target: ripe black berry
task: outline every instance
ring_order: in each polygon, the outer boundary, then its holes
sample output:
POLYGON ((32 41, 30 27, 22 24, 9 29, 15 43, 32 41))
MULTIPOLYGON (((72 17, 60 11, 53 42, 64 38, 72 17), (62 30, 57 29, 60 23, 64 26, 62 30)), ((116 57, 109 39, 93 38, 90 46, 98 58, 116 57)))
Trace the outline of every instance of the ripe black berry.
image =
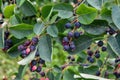
POLYGON ((94 63, 94 58, 91 57, 89 60, 90 63, 94 63))
POLYGON ((96 58, 100 58, 100 53, 96 53, 95 56, 96 58))
POLYGON ((102 48, 102 51, 106 51, 107 49, 104 45, 102 48))
POLYGON ((31 63, 31 65, 36 65, 37 63, 37 61, 36 60, 32 60, 31 63))
POLYGON ((79 38, 80 37, 80 33, 78 32, 74 32, 74 36, 75 38, 79 38))
POLYGON ((69 56, 66 58, 70 60, 71 58, 71 56, 69 56))
POLYGON ((66 23, 65 26, 65 28, 71 28, 71 26, 72 28, 71 23, 66 23))
POLYGON ((42 71, 41 70, 41 66, 38 66, 36 70, 38 72, 42 71))
POLYGON ((88 49, 87 53, 90 57, 91 56, 93 55, 93 51, 89 50, 88 49))
POLYGON ((45 76, 45 72, 40 72, 40 74, 43 78, 45 76))
POLYGON ((40 58, 38 62, 38 63, 43 64, 45 64, 45 61, 44 60, 40 58))
POLYGON ((96 44, 100 47, 103 46, 104 42, 103 44, 103 41, 100 41, 96 44))
POLYGON ((72 56, 71 61, 75 61, 75 58, 73 57, 72 56))
POLYGON ((100 74, 100 71, 97 71, 96 74, 96 76, 100 76, 101 72, 100 74))
POLYGON ((78 28, 82 25, 81 24, 80 22, 76 22, 74 23, 76 28, 78 28))

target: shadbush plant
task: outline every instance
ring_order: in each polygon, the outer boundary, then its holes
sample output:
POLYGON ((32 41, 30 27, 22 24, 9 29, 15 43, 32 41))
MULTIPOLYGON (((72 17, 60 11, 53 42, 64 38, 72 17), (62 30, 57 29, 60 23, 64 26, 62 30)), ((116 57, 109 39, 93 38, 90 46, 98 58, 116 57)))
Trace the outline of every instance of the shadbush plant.
POLYGON ((100 79, 98 80, 108 79, 119 80, 120 76, 120 37, 120 9, 119 4, 120 6, 120 1, 118 0, 62 0, 0 0, 0 39, 0 49, 5 53, 14 58, 21 57, 21 61, 18 61, 19 67, 18 72, 16 75, 15 80, 22 80, 25 73, 28 69, 37 76, 32 77, 32 79, 30 75, 30 80, 87 80, 100 79))

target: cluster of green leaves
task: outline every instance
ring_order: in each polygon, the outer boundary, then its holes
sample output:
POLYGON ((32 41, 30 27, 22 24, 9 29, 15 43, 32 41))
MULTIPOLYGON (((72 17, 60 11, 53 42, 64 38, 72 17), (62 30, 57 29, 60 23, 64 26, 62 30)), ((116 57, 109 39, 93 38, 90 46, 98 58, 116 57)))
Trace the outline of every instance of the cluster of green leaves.
MULTIPOLYGON (((52 71, 48 72, 48 77, 52 80, 61 80, 62 77, 63 79, 64 80, 77 80, 74 78, 74 74, 83 73, 91 74, 95 74, 95 73, 103 63, 106 57, 106 54, 110 54, 110 59, 119 57, 120 53, 120 42, 119 44, 120 38, 119 30, 120 28, 120 22, 119 24, 120 19, 120 15, 119 0, 88 0, 84 1, 84 4, 81 4, 74 9, 72 5, 71 5, 68 0, 68 3, 62 3, 58 0, 55 1, 57 2, 53 2, 48 0, 41 0, 43 1, 37 0, 16 0, 16 4, 8 4, 8 2, 4 2, 4 3, 0 0, 0 12, 4 15, 5 19, 3 20, 8 21, 8 25, 1 28, 0 29, 0 48, 4 48, 4 31, 6 30, 6 26, 8 28, 11 34, 11 37, 14 43, 14 46, 7 50, 7 53, 12 57, 17 57, 21 54, 20 53, 17 49, 18 46, 23 43, 26 39, 30 39, 34 36, 39 36, 39 42, 37 46, 38 49, 40 54, 40 57, 50 64, 51 67, 54 67, 55 71, 51 72, 52 71), (53 54, 54 47, 55 48, 59 50, 63 50, 63 48, 58 46, 61 46, 61 39, 65 36, 67 31, 64 26, 67 22, 71 22, 72 21, 77 17, 78 21, 82 24, 82 28, 84 31, 84 35, 83 35, 78 39, 74 41, 76 46, 76 47, 75 51, 69 52, 67 53, 72 54, 74 54, 78 56, 77 61, 85 62, 86 56, 87 56, 84 52, 84 50, 88 48, 94 41, 101 39, 106 40, 106 43, 108 48, 108 52, 104 55, 97 61, 96 62, 98 63, 92 64, 86 68, 77 65, 75 71, 73 67, 68 68, 63 71, 58 67, 59 65, 56 67, 54 61, 56 59, 60 59, 59 57, 55 58, 54 59, 55 54, 53 54), (118 31, 118 34, 108 37, 106 37, 106 29, 111 26, 114 30, 118 31), (74 16, 73 15, 75 11, 76 15, 77 16, 74 16), (55 45, 59 43, 60 44, 55 47, 55 45)), ((30 55, 22 60, 18 62, 20 65, 26 65, 34 58, 36 50, 34 52, 30 53, 30 55)), ((20 66, 20 72, 18 76, 20 78, 24 77, 23 76, 21 69, 25 70, 24 66, 20 66)), ((110 72, 113 71, 114 67, 110 67, 110 72)), ((106 68, 109 68, 108 65, 106 65, 106 68)), ((115 78, 110 76, 109 78, 115 78)), ((57 54, 58 55, 61 53, 57 54)))

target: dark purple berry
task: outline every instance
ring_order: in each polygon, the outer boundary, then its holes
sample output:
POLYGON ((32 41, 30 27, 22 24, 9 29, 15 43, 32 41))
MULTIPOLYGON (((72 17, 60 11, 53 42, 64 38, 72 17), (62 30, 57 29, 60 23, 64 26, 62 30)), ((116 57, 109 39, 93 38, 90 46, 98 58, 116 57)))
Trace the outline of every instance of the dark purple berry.
POLYGON ((97 71, 96 74, 96 76, 100 76, 101 72, 100 74, 100 71, 97 71))
POLYGON ((38 66, 36 70, 38 72, 42 71, 41 70, 41 66, 38 66))
POLYGON ((106 51, 107 49, 104 45, 102 48, 102 51, 106 51))
POLYGON ((37 61, 36 60, 32 60, 31 63, 32 66, 37 64, 37 61))
POLYGON ((74 35, 74 33, 72 32, 68 32, 68 37, 73 37, 74 35))
POLYGON ((33 45, 31 45, 30 48, 31 51, 34 51, 36 47, 33 45))
POLYGON ((71 28, 72 27, 71 23, 66 23, 65 26, 65 28, 71 28))
POLYGON ((81 24, 80 22, 76 22, 74 23, 76 28, 78 28, 82 25, 81 24))
POLYGON ((10 34, 9 31, 5 31, 5 35, 7 38, 10 34))
POLYGON ((9 40, 6 40, 7 44, 12 44, 12 40, 11 39, 7 39, 9 40))
POLYGON ((116 59, 115 58, 115 63, 119 62, 120 60, 120 58, 116 59))
POLYGON ((96 44, 100 47, 103 46, 104 42, 103 44, 103 41, 100 41, 96 44))
POLYGON ((90 57, 91 56, 93 55, 93 51, 89 50, 88 49, 87 53, 90 57))
POLYGON ((27 54, 26 50, 24 50, 20 53, 22 53, 22 55, 27 54))
POLYGON ((37 44, 38 42, 38 38, 37 37, 33 37, 32 40, 32 41, 33 44, 37 44))
POLYGON ((115 30, 110 27, 108 27, 110 28, 105 31, 111 35, 115 34, 117 32, 115 30))
POLYGON ((45 64, 45 60, 44 60, 40 58, 38 62, 41 64, 45 64))
POLYGON ((32 41, 28 40, 24 43, 24 46, 28 46, 31 42, 32 41))
POLYGON ((88 56, 87 59, 89 61, 91 57, 92 56, 88 56))
POLYGON ((75 48, 76 48, 74 44, 70 44, 70 49, 75 50, 75 48))
POLYGON ((25 49, 26 48, 22 45, 19 45, 18 48, 19 51, 21 51, 25 49))
POLYGON ((65 42, 69 42, 69 41, 68 37, 64 37, 63 40, 65 42))
POLYGON ((75 38, 79 38, 80 37, 80 33, 78 32, 74 32, 74 36, 75 38))
POLYGON ((45 72, 41 71, 43 72, 40 72, 40 74, 43 78, 45 76, 45 72))
POLYGON ((64 50, 67 51, 71 48, 70 47, 69 45, 64 45, 64 50))
POLYGON ((94 58, 91 57, 89 60, 90 63, 94 63, 94 58))
POLYGON ((95 53, 95 57, 97 58, 100 58, 100 53, 95 53))

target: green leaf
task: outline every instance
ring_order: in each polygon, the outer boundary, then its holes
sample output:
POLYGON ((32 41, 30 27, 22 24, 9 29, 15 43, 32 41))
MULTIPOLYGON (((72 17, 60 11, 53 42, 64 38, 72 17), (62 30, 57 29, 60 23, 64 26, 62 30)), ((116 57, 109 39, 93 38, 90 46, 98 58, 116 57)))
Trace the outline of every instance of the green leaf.
POLYGON ((92 6, 99 10, 101 10, 102 4, 102 0, 94 0, 90 1, 92 0, 87 0, 88 3, 92 6))
POLYGON ((43 23, 36 23, 33 30, 36 35, 40 35, 44 29, 45 27, 43 23))
POLYGON ((17 75, 16 76, 15 80, 19 80, 23 79, 23 77, 25 73, 28 66, 29 65, 22 66, 24 65, 20 65, 18 71, 17 75))
POLYGON ((4 48, 4 32, 3 28, 0 28, 0 48, 4 48))
POLYGON ((103 19, 109 22, 110 23, 112 23, 111 10, 110 10, 105 7, 103 7, 101 11, 101 15, 102 19, 103 19))
POLYGON ((20 16, 14 15, 10 17, 10 22, 13 26, 14 25, 18 24, 22 22, 20 18, 18 17, 20 16))
POLYGON ((98 72, 99 68, 99 67, 95 65, 91 65, 93 66, 90 66, 86 68, 84 68, 84 73, 91 74, 95 74, 97 70, 98 72))
POLYGON ((22 23, 23 24, 20 24, 10 27, 10 31, 12 35, 19 39, 21 39, 31 34, 32 34, 33 30, 33 26, 31 25, 26 24, 22 23))
POLYGON ((49 20, 50 16, 52 12, 53 7, 51 6, 53 5, 45 5, 47 6, 43 6, 41 12, 42 17, 47 20, 49 20))
POLYGON ((62 18, 68 18, 72 16, 73 14, 73 9, 72 5, 71 5, 64 3, 58 3, 60 4, 56 4, 54 7, 54 11, 58 11, 58 16, 62 18))
POLYGON ((61 80, 62 76, 62 73, 57 73, 54 79, 55 80, 61 80))
POLYGON ((57 37, 58 35, 58 30, 56 26, 54 25, 50 25, 49 27, 48 25, 47 32, 48 34, 53 37, 57 37))
POLYGON ((63 80, 77 80, 74 78, 74 74, 76 74, 71 70, 67 69, 69 70, 65 70, 63 74, 63 80))
POLYGON ((79 39, 74 40, 76 47, 77 48, 73 51, 67 51, 71 54, 74 54, 82 52, 85 48, 86 49, 91 45, 92 41, 93 38, 89 36, 85 35, 83 35, 78 38, 79 39))
POLYGON ((109 37, 108 42, 109 45, 113 51, 114 52, 115 52, 118 57, 120 54, 120 42, 119 44, 120 38, 120 34, 119 34, 115 37, 113 36, 109 37))
POLYGON ((30 1, 26 0, 20 7, 21 12, 25 15, 23 16, 32 16, 36 14, 38 12, 36 10, 30 1))
POLYGON ((40 57, 46 61, 50 62, 51 61, 52 49, 52 44, 50 36, 47 35, 45 36, 40 37, 38 45, 38 49, 40 54, 40 57))
POLYGON ((117 6, 113 6, 112 9, 112 19, 114 23, 118 28, 119 30, 120 28, 120 8, 117 6))
POLYGON ((107 51, 109 55, 110 53, 110 57, 115 58, 118 56, 116 54, 112 49, 111 47, 108 43, 107 47, 107 51))
POLYGON ((2 0, 0 0, 0 13, 2 13, 2 9, 3 3, 2 5, 2 0))
POLYGON ((54 24, 58 16, 58 12, 52 12, 51 16, 52 14, 53 16, 52 15, 50 21, 51 25, 53 22, 54 24))
POLYGON ((77 13, 79 17, 78 18, 79 21, 83 24, 88 24, 92 23, 97 16, 97 12, 98 13, 96 9, 91 7, 86 6, 88 5, 82 4, 79 6, 78 7, 76 11, 76 15, 77 13), (88 18, 88 16, 89 16, 89 17, 88 18))
POLYGON ((10 18, 14 13, 14 9, 16 5, 14 4, 10 4, 12 5, 9 5, 5 7, 3 12, 5 17, 8 18, 10 18))
POLYGON ((25 65, 29 63, 34 59, 37 49, 36 47, 36 50, 32 52, 25 58, 18 62, 18 64, 23 65, 25 65))
POLYGON ((106 29, 106 28, 108 25, 107 21, 103 20, 93 20, 95 21, 91 23, 91 24, 83 26, 83 29, 88 33, 94 35, 100 35, 104 33, 105 33, 106 29))
POLYGON ((54 76, 53 72, 49 71, 47 74, 47 76, 50 80, 54 80, 54 76))

